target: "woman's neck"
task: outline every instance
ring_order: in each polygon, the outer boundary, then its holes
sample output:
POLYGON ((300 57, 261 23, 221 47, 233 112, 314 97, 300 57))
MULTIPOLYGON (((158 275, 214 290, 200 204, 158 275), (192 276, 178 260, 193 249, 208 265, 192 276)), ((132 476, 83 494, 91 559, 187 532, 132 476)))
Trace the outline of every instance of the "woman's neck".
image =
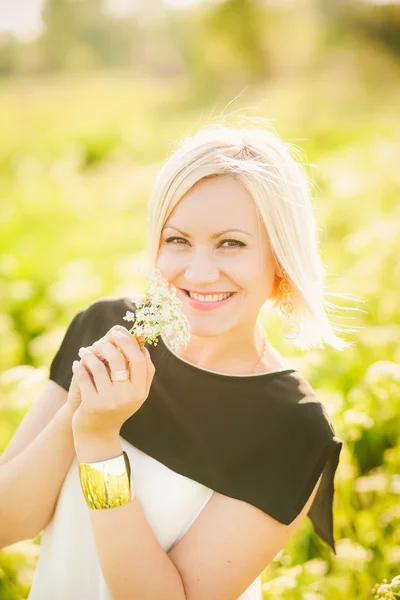
POLYGON ((267 372, 285 368, 284 362, 268 341, 263 330, 257 329, 252 339, 245 341, 231 340, 225 344, 223 348, 215 346, 214 339, 210 338, 201 338, 197 336, 191 336, 188 346, 174 351, 178 357, 202 369, 228 374, 246 375, 267 372))

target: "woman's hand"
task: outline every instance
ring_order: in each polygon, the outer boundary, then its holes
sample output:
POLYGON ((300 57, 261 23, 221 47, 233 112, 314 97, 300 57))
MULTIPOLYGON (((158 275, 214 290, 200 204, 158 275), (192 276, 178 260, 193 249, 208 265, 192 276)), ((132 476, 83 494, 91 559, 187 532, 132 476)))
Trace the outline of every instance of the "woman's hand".
POLYGON ((70 390, 70 406, 73 411, 72 426, 74 438, 79 440, 114 439, 119 436, 121 425, 139 409, 147 398, 155 372, 155 368, 147 348, 141 348, 139 342, 143 337, 135 338, 125 327, 118 325, 111 328, 107 334, 89 347, 80 351, 81 360, 73 363, 73 377, 70 390), (129 380, 113 382, 110 374, 125 369, 129 371, 129 380), (77 407, 79 395, 78 388, 82 399, 77 407), (100 360, 99 355, 105 360, 100 360))

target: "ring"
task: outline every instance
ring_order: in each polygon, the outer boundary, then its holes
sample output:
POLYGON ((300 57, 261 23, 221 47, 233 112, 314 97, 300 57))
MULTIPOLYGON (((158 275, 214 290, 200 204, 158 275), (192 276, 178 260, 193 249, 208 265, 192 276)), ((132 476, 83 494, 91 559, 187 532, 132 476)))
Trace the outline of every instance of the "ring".
POLYGON ((117 371, 111 373, 111 377, 113 382, 121 382, 129 380, 129 370, 126 369, 117 371))

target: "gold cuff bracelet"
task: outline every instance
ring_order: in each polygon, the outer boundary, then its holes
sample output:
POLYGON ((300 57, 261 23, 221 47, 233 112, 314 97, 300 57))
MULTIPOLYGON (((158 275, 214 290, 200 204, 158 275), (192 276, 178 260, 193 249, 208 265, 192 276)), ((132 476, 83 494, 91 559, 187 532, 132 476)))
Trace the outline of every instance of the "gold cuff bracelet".
POLYGON ((131 483, 131 472, 129 459, 125 451, 121 455, 110 460, 87 463, 78 462, 81 486, 86 502, 91 509, 104 509, 117 507, 130 502, 132 498, 131 483))

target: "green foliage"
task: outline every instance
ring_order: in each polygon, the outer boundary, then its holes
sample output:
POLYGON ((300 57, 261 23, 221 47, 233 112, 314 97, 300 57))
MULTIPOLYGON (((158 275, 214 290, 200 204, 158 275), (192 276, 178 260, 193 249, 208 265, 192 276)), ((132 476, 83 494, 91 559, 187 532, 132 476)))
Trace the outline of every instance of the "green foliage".
POLYGON ((53 71, 81 72, 99 68, 131 68, 136 72, 169 75, 179 73, 192 79, 197 88, 217 88, 240 81, 244 84, 256 82, 259 77, 289 73, 296 74, 330 58, 330 53, 346 42, 366 44, 385 49, 390 56, 398 57, 400 48, 400 5, 394 0, 377 1, 343 0, 302 0, 298 2, 273 0, 205 0, 178 2, 179 8, 170 0, 147 0, 143 2, 112 2, 105 0, 45 0, 42 9, 43 31, 32 41, 18 44, 11 36, 0 35, 0 75, 19 73, 34 74, 53 71))

